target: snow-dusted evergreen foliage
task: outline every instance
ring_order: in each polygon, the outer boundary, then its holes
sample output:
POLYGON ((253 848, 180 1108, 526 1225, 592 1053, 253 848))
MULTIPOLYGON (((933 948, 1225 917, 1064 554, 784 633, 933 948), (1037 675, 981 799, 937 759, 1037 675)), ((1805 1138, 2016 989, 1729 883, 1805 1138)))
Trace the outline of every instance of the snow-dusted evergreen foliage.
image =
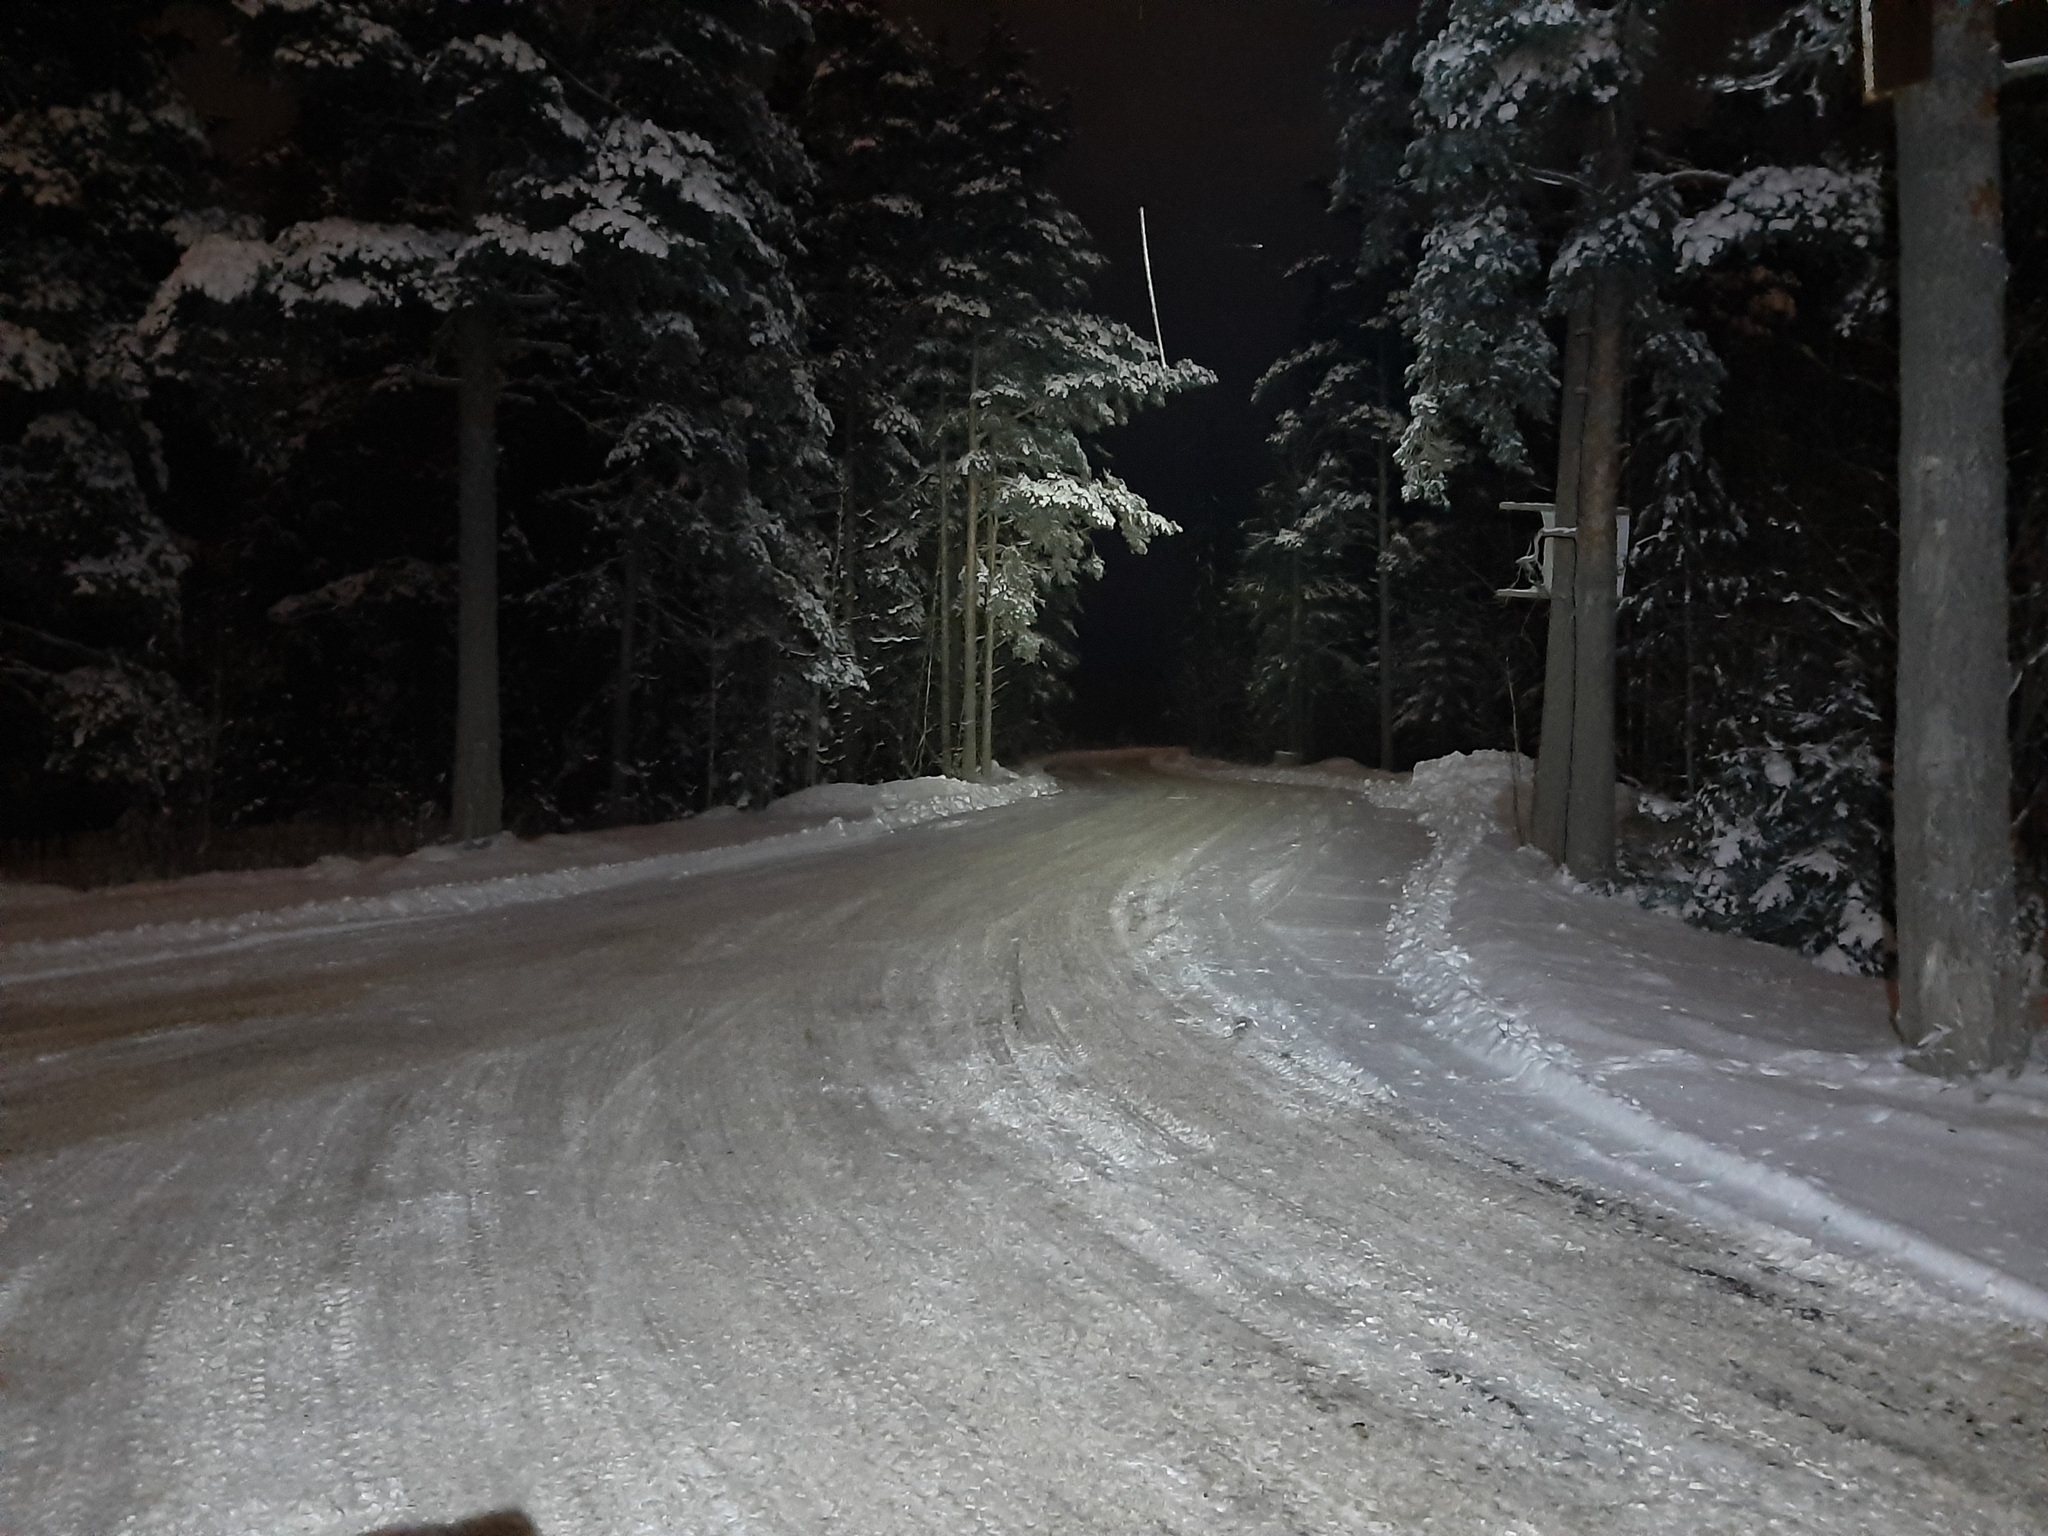
POLYGON ((1002 687, 1026 716, 1067 658, 1057 635, 1080 580, 1100 574, 1094 536, 1116 533, 1135 551, 1174 527, 1087 455, 1087 438, 1172 393, 1213 382, 1213 375, 1190 361, 1169 366, 1131 329, 1085 311, 1088 281, 1102 263, 1081 226, 1045 184, 1050 164, 1065 139, 1059 111, 1038 90, 1013 42, 998 31, 975 60, 961 120, 966 151, 954 191, 962 234, 943 259, 938 333, 946 346, 931 359, 944 384, 937 430, 956 503, 964 503, 962 566, 954 589, 963 607, 963 638, 980 631, 980 722, 963 694, 960 743, 968 761, 993 759, 991 696, 1002 687))
MULTIPOLYGON (((1414 32, 1350 44, 1335 61, 1346 119, 1337 203, 1363 221, 1362 265, 1406 272, 1391 305, 1411 348, 1399 458, 1409 498, 1450 507, 1470 494, 1536 496, 1550 474, 1544 432, 1557 400, 1557 323, 1599 280, 1621 283, 1635 402, 1623 500, 1635 503, 1637 544, 1623 622, 1625 756, 1641 761, 1644 716, 1674 719, 1650 694, 1675 685, 1683 771, 1666 785, 1697 790, 1687 899, 1700 917, 1799 944, 1865 970, 1882 962, 1882 931, 1863 920, 1882 906, 1879 684, 1870 625, 1851 592, 1754 541, 1757 527, 1803 532, 1781 506, 1746 517, 1735 499, 1764 489, 1719 468, 1728 309, 1738 289, 1762 304, 1787 297, 1800 279, 1758 283, 1747 274, 1792 261, 1846 306, 1882 238, 1876 167, 1846 158, 1782 165, 1770 157, 1769 109, 1797 93, 1823 93, 1844 59, 1845 6, 1814 0, 1687 88, 1716 87, 1731 105, 1710 132, 1660 132, 1640 124, 1642 93, 1679 87, 1660 32, 1675 8, 1661 0, 1425 0, 1414 32), (1799 617, 1799 643, 1758 645, 1750 624, 1799 617)), ((1414 612, 1446 633, 1404 635, 1413 701, 1427 691, 1476 716, 1480 670, 1499 674, 1521 613, 1460 615, 1449 591, 1414 612)), ((1465 514, 1407 528, 1389 553, 1416 573, 1425 547, 1450 554, 1465 514)))
POLYGON ((1085 231, 1045 184, 1064 130, 1012 44, 999 33, 964 69, 861 3, 820 6, 817 42, 793 109, 821 173, 817 218, 806 228, 813 309, 842 477, 834 589, 869 686, 835 711, 838 758, 898 772, 939 760, 947 684, 966 654, 961 596, 970 594, 983 647, 993 625, 998 667, 1023 686, 1005 690, 1005 716, 1020 720, 1068 660, 1057 636, 1077 582, 1100 571, 1093 538, 1113 533, 1138 550, 1173 526, 1088 456, 1087 440, 1143 406, 1211 380, 1191 362, 1163 370, 1149 343, 1085 308, 1089 276, 1101 266, 1085 231), (971 496, 983 519, 968 594, 962 514, 971 496))
POLYGON ((8 13, 0 122, 0 554, 10 805, 99 779, 121 791, 27 818, 99 820, 192 784, 191 830, 292 816, 429 826, 452 798, 461 830, 495 827, 502 784, 527 827, 751 801, 818 777, 918 772, 939 759, 935 677, 945 643, 960 675, 963 576, 1012 730, 1055 685, 1075 582, 1094 569, 1098 533, 1140 546, 1171 527, 1090 455, 1093 435, 1207 376, 1191 363, 1164 370, 1139 338, 1088 309, 1089 237, 1046 186, 1064 129, 1008 40, 959 65, 862 5, 760 0, 620 0, 596 8, 509 0, 250 0, 146 34, 153 8, 94 2, 8 13), (239 54, 234 164, 217 159, 154 50, 184 39, 239 54), (970 485, 983 537, 970 574, 958 561, 970 485), (190 190, 215 171, 233 206, 211 209, 190 190), (151 391, 182 413, 161 443, 151 391), (181 466, 181 500, 164 495, 164 465, 181 466))
MULTIPOLYGON (((1637 710, 1659 709, 1666 723, 1662 782, 1679 792, 1671 865, 1630 861, 1648 891, 1694 921, 1787 944, 1842 972, 1878 972, 1889 960, 1890 932, 1884 921, 1889 812, 1881 755, 1887 735, 1884 621, 1876 594, 1886 570, 1870 547, 1842 555, 1822 512, 1846 504, 1853 525, 1871 516, 1857 489, 1833 483, 1850 471, 1829 443, 1802 506, 1779 497, 1776 505, 1745 513, 1718 465, 1674 454, 1660 468, 1655 500, 1632 562, 1625 661, 1639 680, 1637 710), (1816 543, 1835 557, 1817 565, 1816 543)), ((1758 417, 1787 408, 1784 400, 1756 403, 1745 390, 1733 424, 1774 467, 1834 436, 1825 420, 1774 435, 1758 417)), ((1739 348, 1731 348, 1739 382, 1749 373, 1739 348)))
POLYGON ((1399 323, 1417 271, 1419 204, 1401 178, 1418 110, 1414 35, 1401 31, 1383 39, 1354 38, 1333 59, 1334 98, 1345 114, 1331 210, 1360 234, 1356 258, 1348 262, 1311 261, 1298 272, 1318 283, 1308 342, 1273 365, 1258 387, 1258 398, 1278 411, 1269 441, 1277 472, 1250 527, 1233 589, 1253 628, 1252 690, 1268 745, 1312 755, 1336 748, 1380 760, 1401 757, 1462 749, 1500 726, 1513 738, 1515 699, 1537 666, 1518 623, 1504 623, 1486 568, 1505 559, 1504 531, 1496 519, 1418 517, 1402 500, 1401 475, 1390 460, 1412 427, 1401 373, 1413 357, 1399 323))
POLYGON ((203 739, 196 713, 175 678, 186 554, 163 519, 160 503, 168 479, 135 330, 154 286, 177 260, 179 233, 193 227, 204 141, 197 121, 172 89, 162 48, 141 31, 153 8, 114 0, 80 0, 74 6, 11 6, 0 18, 0 738, 0 789, 18 808, 39 775, 109 785, 159 809, 199 759, 203 739))
POLYGON ((1541 317, 1562 314, 1599 271, 1627 276, 1637 363, 1652 388, 1648 417, 1666 431, 1691 435, 1712 410, 1721 367, 1703 339, 1663 297, 1678 278, 1738 253, 1752 256, 1766 246, 1827 240, 1867 248, 1878 226, 1876 174, 1868 167, 1826 165, 1719 167, 1695 163, 1643 131, 1617 171, 1602 168, 1583 128, 1590 113, 1613 106, 1632 122, 1648 74, 1660 65, 1660 24, 1672 8, 1667 0, 1439 0, 1424 6, 1412 138, 1391 189, 1420 229, 1420 257, 1403 316, 1418 357, 1410 373, 1414 418, 1400 450, 1411 496, 1441 503, 1475 442, 1499 465, 1524 463, 1524 424, 1551 416, 1556 352, 1541 317))
POLYGON ((1689 918, 1791 946, 1844 973, 1876 973, 1888 960, 1889 932, 1883 917, 1880 856, 1889 816, 1873 740, 1882 717, 1877 703, 1858 677, 1813 676, 1795 641, 1776 636, 1759 669, 1774 678, 1768 689, 1716 723, 1713 775, 1690 805, 1701 858, 1685 875, 1680 910, 1689 918), (1818 711, 1800 699, 1818 699, 1818 711))
POLYGON ((1371 315, 1354 280, 1321 272, 1328 334, 1278 360, 1254 389, 1257 401, 1279 408, 1268 441, 1279 475, 1262 490, 1260 512, 1248 527, 1234 593, 1251 625, 1255 650, 1250 692, 1262 724, 1279 747, 1305 756, 1317 751, 1316 706, 1332 696, 1354 711, 1365 707, 1368 683, 1386 661, 1378 652, 1378 564, 1398 558, 1395 548, 1380 549, 1378 458, 1399 437, 1403 422, 1386 404, 1392 392, 1384 367, 1387 337, 1366 327, 1371 315))
POLYGON ((2042 891, 2048 890, 2048 80, 2010 86, 2000 100, 2005 140, 2006 243, 2012 270, 2010 289, 2011 376, 2007 417, 2013 512, 2015 826, 2022 857, 2022 880, 2033 887, 2031 949, 2041 951, 2042 891))
MULTIPOLYGON (((158 300, 158 356, 200 367, 224 353, 264 356, 277 412, 255 435, 259 451, 295 442, 295 460, 274 466, 281 500, 305 501, 320 436, 353 437, 391 394, 441 388, 433 363, 464 369, 468 320, 484 316, 516 429, 543 422, 566 469, 535 487, 527 536, 563 541, 514 577, 508 644, 519 649, 549 622, 614 635, 631 607, 638 632, 600 687, 627 700, 645 659, 662 682, 641 703, 705 725, 646 743, 629 707, 605 744, 578 730, 563 745, 569 777, 587 760, 620 755, 630 788, 674 802, 686 785, 732 775, 765 788, 805 683, 845 681, 847 670, 821 589, 825 556, 810 511, 827 418, 808 382, 800 307, 787 271, 794 230, 783 200, 808 177, 802 153, 760 90, 777 50, 802 36, 802 13, 774 0, 613 6, 586 20, 565 9, 431 0, 246 0, 245 46, 294 91, 300 122, 274 168, 302 216, 263 240, 223 233, 196 243, 158 300), (749 744, 743 760, 720 766, 719 737, 749 744), (296 358, 296 389, 273 381, 296 358)), ((507 690, 514 731, 542 711, 507 690)))
POLYGON ((935 477, 930 424, 938 388, 925 376, 931 324, 960 146, 955 85, 942 62, 915 32, 897 28, 865 3, 833 3, 813 7, 814 43, 778 93, 817 171, 817 189, 803 219, 801 279, 809 312, 818 388, 832 415, 835 482, 830 488, 831 606, 860 681, 814 701, 805 777, 887 778, 924 765, 933 579, 924 545, 935 477))

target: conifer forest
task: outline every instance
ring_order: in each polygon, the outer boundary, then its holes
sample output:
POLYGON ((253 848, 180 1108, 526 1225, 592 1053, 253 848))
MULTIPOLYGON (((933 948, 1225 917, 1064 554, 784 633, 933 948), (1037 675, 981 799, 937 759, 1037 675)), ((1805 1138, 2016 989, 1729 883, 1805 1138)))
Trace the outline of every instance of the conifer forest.
POLYGON ((0 0, 0 1536, 2048 1536, 2048 0, 0 0))
MULTIPOLYGON (((1077 621, 1110 545, 1136 552, 1177 535, 1177 513, 1117 474, 1116 432, 1189 392, 1234 387, 1090 297, 1105 258, 1054 189, 1067 115, 1010 33, 943 40, 864 0, 71 0, 0 14, 0 841, 11 869, 81 882, 687 816, 824 782, 967 775, 1077 740, 1067 703, 1077 621)), ((1863 975, 1899 972, 1896 795, 1953 799, 1901 733, 1957 695, 1953 673, 1911 671, 1967 609, 1980 625, 1977 720, 2000 712, 2011 792, 1979 786, 1978 852, 1956 899, 2039 955, 2048 791, 2048 79, 2019 67, 1997 84, 2006 302, 2000 580, 1934 598, 1925 635, 1901 604, 1901 433, 1922 419, 1901 295, 1916 268, 1899 211, 1918 207, 1904 119, 1866 99, 1850 0, 1430 0, 1366 8, 1324 79, 1332 144, 1324 252, 1295 269, 1301 334, 1254 388, 1269 434, 1269 482, 1197 556, 1165 716, 1186 745, 1240 761, 1347 756, 1382 769, 1483 747, 1538 759, 1526 835, 1581 876, 1863 975)), ((1998 4, 1988 68, 2046 47, 2040 6, 1998 4)), ((2024 977, 2005 961, 1980 1011, 2010 1019, 2024 977)))

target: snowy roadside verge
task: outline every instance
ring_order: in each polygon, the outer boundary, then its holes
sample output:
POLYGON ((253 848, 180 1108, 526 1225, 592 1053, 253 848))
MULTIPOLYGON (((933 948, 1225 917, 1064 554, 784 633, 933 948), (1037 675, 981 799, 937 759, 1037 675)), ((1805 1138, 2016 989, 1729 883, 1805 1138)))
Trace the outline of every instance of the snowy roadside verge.
POLYGON ((1171 772, 1344 791, 1380 808, 1414 815, 1432 835, 1432 847, 1404 882, 1387 931, 1390 974, 1413 999, 1418 1031, 1507 1087, 1536 1140, 1576 1147, 1580 1168, 1714 1224, 1748 1226, 1790 1263, 1822 1251, 1890 1263, 2012 1315, 2048 1322, 2048 1071, 1957 1085, 1927 1078, 1904 1067, 1878 983, 1831 974, 1787 951, 1696 928, 1579 886, 1509 836, 1504 809, 1512 775, 1529 769, 1498 752, 1425 762, 1405 781, 1345 772, 1161 762, 1171 772))
POLYGON ((1058 782, 1042 772, 1015 774, 1000 769, 987 781, 926 778, 873 785, 825 784, 773 802, 757 816, 727 810, 666 825, 548 836, 525 843, 506 834, 475 847, 436 845, 404 858, 330 859, 302 868, 213 875, 84 893, 0 885, 0 986, 46 980, 177 956, 240 948, 287 937, 546 902, 652 881, 711 874, 876 839, 902 829, 1058 792, 1058 782))

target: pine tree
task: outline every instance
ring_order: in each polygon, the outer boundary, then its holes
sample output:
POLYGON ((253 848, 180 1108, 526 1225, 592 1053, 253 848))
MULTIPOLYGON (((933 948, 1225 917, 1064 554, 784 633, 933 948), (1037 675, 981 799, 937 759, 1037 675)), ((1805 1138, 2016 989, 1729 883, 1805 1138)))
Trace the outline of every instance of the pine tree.
POLYGON ((927 637, 951 638, 933 611, 951 609, 947 595, 934 593, 933 567, 943 582, 951 551, 926 552, 951 475, 941 475, 934 433, 953 383, 943 357, 935 369, 932 342, 951 291, 943 267, 961 147, 959 76, 914 29, 893 24, 860 0, 842 0, 814 8, 814 46, 802 55, 783 91, 786 106, 819 175, 803 224, 803 279, 819 388, 832 413, 836 481, 831 493, 832 604, 861 680, 814 706, 809 770, 869 779, 917 771, 928 765, 934 701, 951 722, 950 656, 934 656, 927 637))
POLYGON ((1280 476, 1262 491, 1261 510, 1249 532, 1235 589, 1253 624, 1257 657, 1251 685, 1262 714, 1289 750, 1305 758, 1315 751, 1317 705, 1325 695, 1356 696, 1368 677, 1376 677, 1381 767, 1389 764, 1395 707, 1391 601, 1398 523, 1393 517, 1390 455, 1404 424, 1390 406, 1393 394, 1387 337, 1357 279, 1330 277, 1319 262, 1310 267, 1322 277, 1320 338, 1278 360, 1255 387, 1254 400, 1279 407, 1268 441, 1280 476))
POLYGON ((196 244, 159 300, 160 354, 204 353, 195 329, 237 305, 238 342, 313 330, 386 389, 449 387, 455 396, 460 585, 453 824, 458 837, 488 834, 502 821, 498 669, 499 411, 508 376, 535 385, 604 439, 606 474, 580 503, 608 519, 624 544, 675 495, 712 494, 735 520, 764 524, 728 544, 771 559, 777 518, 763 507, 742 442, 757 435, 732 423, 764 414, 759 437, 817 412, 792 372, 799 331, 775 246, 773 179, 802 157, 781 144, 759 97, 734 88, 734 66, 764 67, 766 52, 800 28, 801 15, 782 3, 613 7, 586 27, 570 12, 425 0, 250 0, 245 45, 294 90, 300 119, 278 171, 303 216, 264 242, 221 234, 196 244), (782 358, 781 376, 757 393, 785 397, 758 414, 744 395, 701 408, 706 390, 682 391, 712 330, 745 352, 782 358), (697 131, 700 125, 771 140, 767 152, 738 158, 697 131), (584 391, 560 387, 576 357, 593 360, 584 391), (683 468, 702 456, 717 465, 686 487, 683 468), (445 358, 452 378, 422 366, 445 358))
POLYGON ((17 813, 67 784, 105 784, 120 802, 161 810, 204 760, 204 727, 179 681, 183 574, 190 561, 161 511, 167 480, 160 428, 135 331, 156 284, 178 259, 178 241, 203 227, 205 137, 168 74, 169 37, 144 31, 155 7, 116 0, 85 0, 72 6, 12 6, 0 20, 0 712, 5 796, 17 813))
POLYGON ((823 174, 818 213, 806 234, 815 258, 813 291, 847 509, 840 587, 866 677, 858 705, 870 724, 893 711, 896 742, 923 741, 936 694, 940 763, 955 772, 979 773, 994 762, 995 679, 1002 655, 1025 688, 1065 658, 1043 621, 1064 612, 1076 582, 1099 571, 1093 536, 1114 531, 1137 550, 1172 526, 1088 456, 1088 438, 1210 375, 1190 363, 1167 368, 1133 332, 1087 311, 1087 280, 1100 264, 1085 231, 1045 184, 1064 132, 1011 39, 997 31, 965 69, 947 64, 928 43, 857 4, 824 7, 797 113, 823 174), (929 625, 914 650, 905 623, 914 614, 929 625))
POLYGON ((1538 843, 1587 878, 1606 874, 1613 855, 1615 533, 1631 377, 1648 375, 1647 416, 1674 451, 1688 449, 1714 404, 1721 366, 1698 332, 1663 296, 1674 278, 1768 239, 1815 237, 1867 242, 1874 226, 1869 175, 1827 166, 1726 171, 1685 161, 1637 127, 1637 103, 1658 57, 1661 0, 1447 0, 1425 7, 1412 64, 1417 105, 1408 150, 1388 191, 1419 230, 1419 254, 1403 317, 1417 359, 1410 371, 1410 424, 1399 453, 1412 498, 1443 503, 1474 442, 1498 465, 1526 472, 1525 424, 1550 418, 1557 351, 1542 316, 1563 321, 1565 395, 1555 496, 1558 524, 1573 531, 1569 604, 1554 602, 1536 829, 1538 843))
POLYGON ((1032 80, 1012 39, 992 32, 970 74, 961 125, 967 152, 955 192, 955 227, 977 237, 947 253, 954 317, 947 329, 969 359, 967 397, 958 418, 964 451, 953 464, 963 489, 961 768, 972 773, 994 763, 993 720, 998 645, 1027 665, 1045 650, 1047 636, 1035 625, 1047 601, 1102 570, 1092 542, 1096 533, 1118 533, 1135 552, 1175 527, 1087 454, 1086 439, 1178 391, 1214 383, 1214 375, 1190 361, 1171 365, 1129 328, 1085 311, 1089 275, 1102 264, 1082 227, 1046 186, 1046 169, 1064 140, 1057 113, 1032 80))

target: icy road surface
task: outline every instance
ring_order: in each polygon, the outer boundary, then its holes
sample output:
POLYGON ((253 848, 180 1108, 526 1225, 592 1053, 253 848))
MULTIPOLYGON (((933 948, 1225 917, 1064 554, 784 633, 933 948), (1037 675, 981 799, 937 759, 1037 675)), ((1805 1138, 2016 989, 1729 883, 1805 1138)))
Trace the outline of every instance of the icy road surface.
MULTIPOLYGON (((1160 979, 1161 935, 1204 931, 1171 904, 1211 889, 1275 890, 1340 836, 1353 874, 1396 892, 1431 844, 1408 815, 1302 789, 1124 770, 1073 773, 1062 795, 778 862, 469 913, 444 912, 9 984, 0 992, 7 1210, 0 1254, 0 1529, 12 1536, 331 1536, 517 1502, 552 1536, 703 1532, 957 1532, 1986 1533, 2048 1530, 2048 1346, 2039 1332, 1929 1299, 1910 1308, 1769 1264, 1758 1250, 1480 1150, 1278 1026, 1160 979)), ((1409 1008, 1373 929, 1344 958, 1351 979, 1382 984, 1389 1025, 1409 1008)), ((1234 985, 1255 992, 1256 955, 1237 953, 1234 985)))

